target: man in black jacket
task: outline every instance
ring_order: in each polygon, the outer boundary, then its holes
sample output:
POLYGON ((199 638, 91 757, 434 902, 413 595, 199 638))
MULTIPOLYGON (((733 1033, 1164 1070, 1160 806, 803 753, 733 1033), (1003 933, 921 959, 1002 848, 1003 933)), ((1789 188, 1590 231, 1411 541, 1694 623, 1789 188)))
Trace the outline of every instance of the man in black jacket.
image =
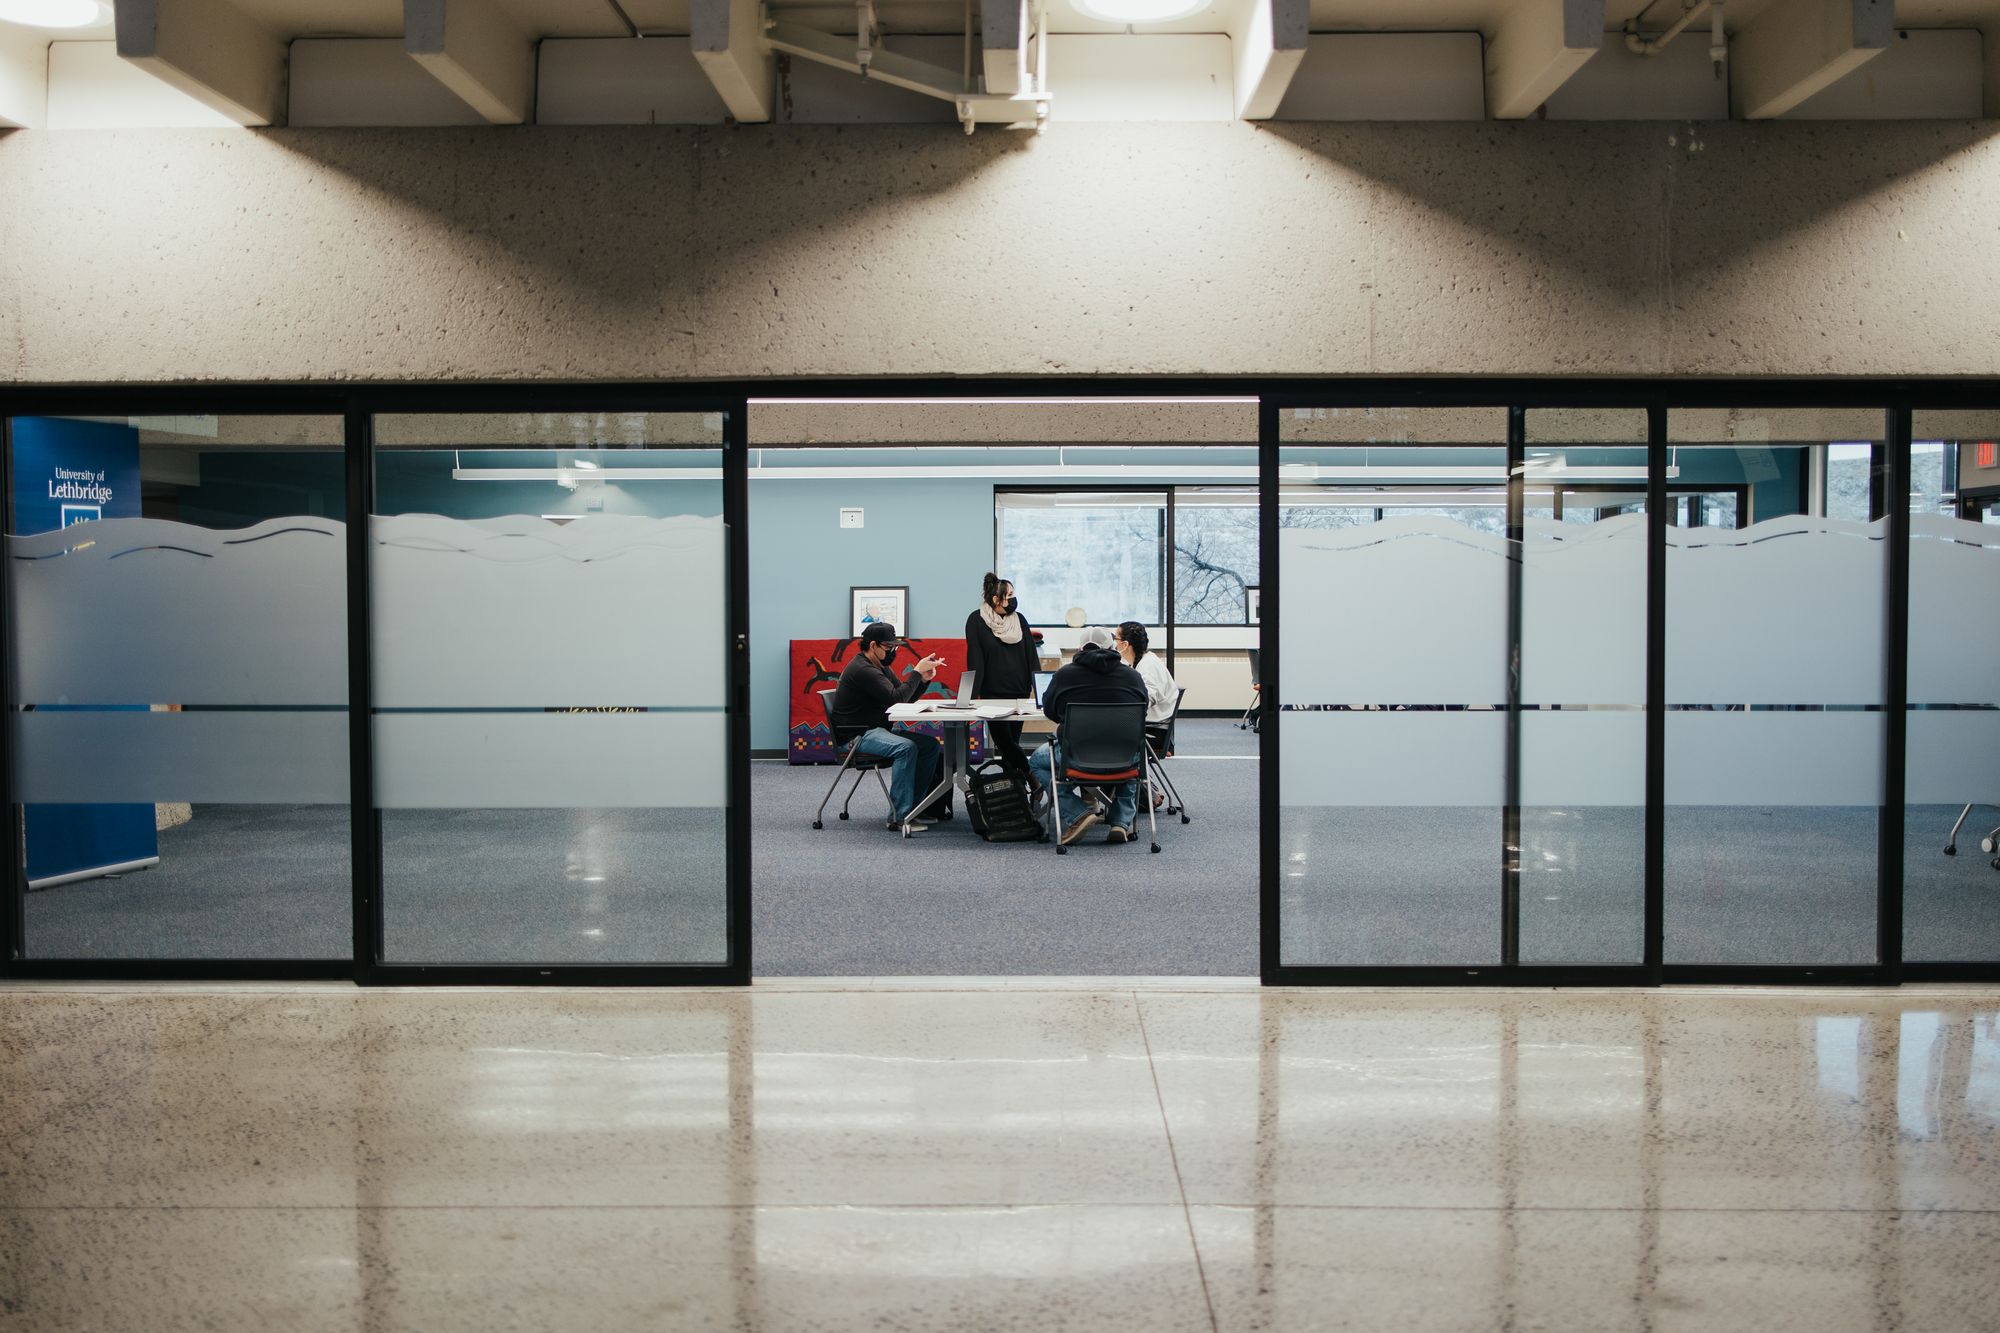
MULTIPOLYGON (((1043 711, 1048 718, 1061 724, 1064 709, 1073 702, 1146 704, 1148 696, 1144 680, 1136 670, 1124 664, 1114 647, 1110 630, 1094 626, 1083 632, 1082 645, 1069 663, 1058 669, 1043 692, 1043 711)), ((1133 780, 1118 785, 1111 813, 1112 825, 1106 840, 1117 844, 1133 840, 1137 809, 1137 782, 1133 780)), ((1054 742, 1035 753, 1030 763, 1049 791, 1054 791, 1054 773, 1059 760, 1054 742)), ((1094 802, 1064 828, 1060 840, 1065 846, 1077 840, 1103 816, 1094 802)))
MULTIPOLYGON (((913 701, 923 694, 943 660, 933 655, 923 658, 899 681, 890 668, 901 642, 893 625, 878 621, 867 625, 858 643, 857 654, 843 669, 830 706, 837 739, 859 731, 858 751, 891 759, 891 829, 904 823, 921 793, 934 789, 942 778, 942 748, 937 740, 890 724, 886 710, 895 703, 913 701)), ((926 814, 923 819, 951 819, 950 793, 926 814)))

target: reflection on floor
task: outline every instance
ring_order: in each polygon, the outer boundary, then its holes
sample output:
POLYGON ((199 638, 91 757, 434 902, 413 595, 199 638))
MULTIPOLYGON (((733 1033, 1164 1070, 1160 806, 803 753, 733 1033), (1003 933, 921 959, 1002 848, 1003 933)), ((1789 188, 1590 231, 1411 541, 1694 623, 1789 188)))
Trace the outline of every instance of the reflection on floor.
POLYGON ((811 829, 813 813, 833 778, 833 769, 765 762, 755 765, 755 971, 762 976, 992 975, 1249 976, 1257 973, 1257 737, 1221 719, 1186 719, 1179 724, 1179 754, 1167 764, 1194 817, 1189 826, 1160 814, 1160 855, 1147 852, 1143 814, 1138 844, 1107 845, 1095 830, 1063 858, 1048 843, 988 844, 977 838, 962 815, 907 842, 885 828, 886 803, 872 778, 864 778, 847 823, 836 820, 837 802, 829 806, 824 830, 811 829))
POLYGON ((785 984, 744 992, 357 991, 350 988, 0 989, 0 1258, 0 1327, 61 1330, 811 1329, 1285 1330, 1290 1329, 1974 1330, 1992 1328, 2000 1273, 2000 991, 1968 989, 1759 993, 1094 991, 1015 985, 947 992, 785 984))

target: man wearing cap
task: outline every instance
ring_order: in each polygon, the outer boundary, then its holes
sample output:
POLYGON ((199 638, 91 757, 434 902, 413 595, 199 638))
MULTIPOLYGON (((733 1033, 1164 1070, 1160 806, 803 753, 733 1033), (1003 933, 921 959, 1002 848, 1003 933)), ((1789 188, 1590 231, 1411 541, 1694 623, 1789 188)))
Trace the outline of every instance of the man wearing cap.
MULTIPOLYGON (((1111 630, 1093 626, 1082 633, 1081 646, 1070 661, 1055 673, 1042 693, 1044 715, 1059 724, 1069 703, 1148 703, 1147 687, 1140 673, 1124 663, 1114 648, 1111 630)), ((1137 780, 1128 780, 1117 787, 1111 813, 1111 825, 1106 841, 1126 843, 1134 839, 1137 808, 1137 780)), ((1054 742, 1039 749, 1030 760, 1031 769, 1050 792, 1055 788, 1054 772, 1059 759, 1054 742)), ((1073 843, 1104 816, 1094 800, 1061 831, 1060 840, 1063 845, 1073 843)))
MULTIPOLYGON (((832 720, 837 732, 863 731, 856 743, 859 752, 891 760, 891 829, 904 823, 920 795, 936 787, 942 778, 942 747, 936 739, 890 724, 886 710, 895 703, 912 702, 922 695, 943 661, 935 655, 923 658, 899 681, 890 668, 903 641, 889 622, 867 624, 859 641, 857 655, 844 667, 831 702, 832 720)), ((950 792, 922 816, 924 821, 951 819, 950 792)))

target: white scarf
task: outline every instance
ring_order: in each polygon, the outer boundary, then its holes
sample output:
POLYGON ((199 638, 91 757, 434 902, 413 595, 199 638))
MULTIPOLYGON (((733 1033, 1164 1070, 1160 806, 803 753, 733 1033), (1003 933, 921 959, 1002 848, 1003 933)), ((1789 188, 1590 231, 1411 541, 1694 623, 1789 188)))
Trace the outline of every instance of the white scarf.
POLYGON ((1001 643, 1011 645, 1019 643, 1022 637, 1022 621, 1017 613, 1010 613, 1003 618, 997 614, 990 604, 981 604, 980 614, 987 627, 1001 643))

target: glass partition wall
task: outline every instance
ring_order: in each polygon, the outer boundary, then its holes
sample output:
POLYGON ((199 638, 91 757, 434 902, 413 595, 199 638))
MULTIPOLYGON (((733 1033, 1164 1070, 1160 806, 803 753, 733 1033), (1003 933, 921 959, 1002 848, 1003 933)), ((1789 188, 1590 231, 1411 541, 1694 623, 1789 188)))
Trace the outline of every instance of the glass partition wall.
POLYGON ((375 418, 370 542, 373 776, 379 819, 381 961, 385 965, 719 965, 727 962, 729 586, 720 415, 608 412, 604 414, 383 415, 375 418))
POLYGON ((1907 725, 1901 866, 1904 895, 1904 958, 1911 963, 1963 964, 2000 960, 2000 659, 2000 445, 2000 412, 1917 411, 1914 415, 1909 471, 1907 725))
POLYGON ((223 415, 16 417, 10 424, 7 560, 11 790, 17 829, 16 957, 27 961, 338 961, 351 955, 346 543, 347 521, 340 417, 223 415))
MULTIPOLYGON (((1153 524, 1130 569, 1056 563, 1035 575, 1039 601, 1153 606, 1187 662, 1262 640, 1261 971, 1269 982, 1980 979, 2000 974, 2000 649, 1990 608, 2000 585, 2000 386, 1897 385, 1884 402, 1826 406, 1812 384, 1596 385, 1580 407, 1537 385, 1418 386, 1403 407, 1369 406, 1359 385, 1265 396, 1258 454, 1225 479, 1111 470, 1082 491, 1148 494, 1113 517, 1153 524)), ((14 879, 0 926, 0 969, 10 976, 341 976, 364 980, 747 980, 749 611, 745 427, 737 398, 621 391, 521 391, 5 390, 5 794, 14 879)), ((1027 502, 994 518, 1046 529, 1061 504, 1027 502)))
POLYGON ((1302 982, 1865 980, 1990 976, 2000 961, 2000 805, 2000 650, 1990 609, 1999 585, 2000 414, 1815 405, 1797 396, 1769 408, 1738 394, 1735 406, 1471 407, 1266 404, 1265 537, 1280 553, 1267 579, 1267 717, 1277 753, 1265 776, 1266 978, 1302 982))

